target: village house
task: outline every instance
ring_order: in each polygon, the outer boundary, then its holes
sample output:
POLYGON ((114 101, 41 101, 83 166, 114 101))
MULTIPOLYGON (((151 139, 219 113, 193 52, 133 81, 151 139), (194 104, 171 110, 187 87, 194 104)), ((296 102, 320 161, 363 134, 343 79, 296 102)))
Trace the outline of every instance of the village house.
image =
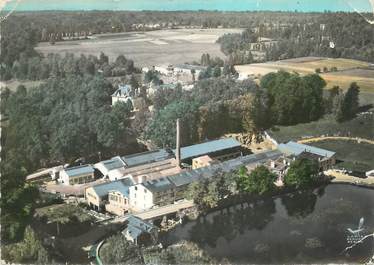
POLYGON ((158 228, 150 223, 142 220, 139 218, 132 215, 131 215, 126 219, 127 225, 127 226, 122 232, 126 239, 136 245, 143 244, 150 244, 155 243, 157 242, 158 234, 158 228))
POLYGON ((112 190, 108 192, 108 204, 105 205, 105 210, 110 213, 114 214, 118 216, 122 216, 129 211, 129 190, 127 186, 122 186, 124 187, 119 187, 115 189, 117 190, 112 190))
POLYGON ((90 165, 80 165, 82 166, 78 166, 69 168, 64 168, 64 169, 60 171, 58 181, 66 185, 82 184, 94 181, 95 177, 94 176, 94 168, 90 165))
POLYGON ((119 180, 105 183, 86 188, 85 191, 85 198, 88 205, 92 208, 98 211, 104 210, 107 203, 112 204, 107 208, 114 213, 119 213, 128 209, 129 197, 129 187, 134 184, 132 178, 127 178, 119 180), (109 201, 109 193, 112 192, 113 198, 112 196, 109 201), (114 196, 117 196, 117 201, 116 199, 114 196))
POLYGON ((112 106, 119 102, 131 103, 133 106, 133 97, 134 97, 132 89, 130 85, 119 85, 118 89, 112 94, 112 106))
POLYGON ((156 92, 158 90, 175 90, 177 88, 178 84, 178 83, 165 84, 155 85, 152 81, 147 90, 147 95, 149 96, 153 96, 156 92))
POLYGON ((174 66, 174 74, 181 74, 192 75, 192 72, 195 72, 195 76, 198 77, 201 72, 206 70, 207 68, 208 67, 198 65, 184 64, 179 64, 174 66))
POLYGON ((322 172, 331 168, 335 165, 336 161, 336 153, 331 151, 320 148, 315 147, 291 141, 285 144, 279 144, 278 147, 279 150, 288 156, 294 156, 298 158, 304 158, 312 160, 317 161, 322 172))

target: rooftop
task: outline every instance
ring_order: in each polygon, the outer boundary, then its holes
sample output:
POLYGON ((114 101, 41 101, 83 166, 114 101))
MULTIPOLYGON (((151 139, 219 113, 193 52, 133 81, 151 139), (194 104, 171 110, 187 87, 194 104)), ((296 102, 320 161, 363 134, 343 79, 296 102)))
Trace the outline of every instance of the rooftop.
POLYGON ((148 181, 143 182, 142 185, 152 192, 161 192, 167 190, 168 190, 173 187, 173 185, 169 180, 168 178, 164 177, 163 178, 150 180, 148 181))
POLYGON ((184 64, 178 64, 173 67, 175 68, 186 69, 190 70, 194 69, 195 70, 203 71, 206 70, 207 67, 198 65, 184 64))
POLYGON ((169 151, 165 149, 161 149, 159 150, 146 152, 123 156, 122 159, 124 162, 128 167, 132 167, 145 164, 161 161, 174 157, 174 155, 169 151))
POLYGON ((82 166, 78 166, 69 168, 65 168, 64 170, 69 177, 72 177, 81 175, 85 175, 94 173, 94 168, 90 165, 80 165, 82 166))
POLYGON ((120 158, 121 157, 113 157, 112 159, 103 161, 101 162, 108 171, 115 169, 121 168, 124 167, 124 163, 123 162, 120 158))
POLYGON ((114 96, 121 97, 130 96, 131 88, 131 86, 129 85, 119 85, 119 88, 113 93, 112 97, 114 96))
POLYGON ((129 235, 133 238, 137 238, 138 237, 144 232, 150 233, 153 228, 154 230, 154 226, 151 224, 142 220, 139 218, 132 215, 130 215, 126 220, 128 221, 127 228, 121 233, 125 233, 127 231, 129 235))
POLYGON ((279 150, 287 155, 293 155, 297 156, 304 152, 306 152, 325 157, 329 158, 335 155, 335 152, 311 146, 290 141, 286 144, 279 144, 278 147, 279 150))
POLYGON ((275 159, 279 158, 282 154, 279 150, 273 150, 271 151, 266 151, 261 153, 248 155, 249 156, 240 157, 226 161, 221 163, 199 168, 194 170, 188 171, 168 177, 169 180, 177 187, 186 185, 203 178, 210 178, 218 174, 216 172, 231 172, 243 166, 253 165, 264 162, 270 159, 275 159))
POLYGON ((98 196, 101 197, 106 196, 109 192, 110 191, 118 191, 128 198, 129 194, 129 187, 133 185, 134 184, 132 180, 129 178, 125 178, 127 179, 123 179, 115 181, 105 183, 97 185, 92 187, 98 196))
MULTIPOLYGON (((197 144, 181 148, 181 158, 182 160, 187 159, 189 159, 221 151, 229 149, 236 148, 240 147, 241 145, 238 141, 233 138, 224 138, 226 139, 222 139, 205 142, 206 143, 197 144)), ((175 153, 175 149, 173 152, 175 153)))
POLYGON ((208 163, 213 161, 213 159, 207 155, 203 155, 205 156, 198 157, 193 160, 195 160, 201 163, 208 163))

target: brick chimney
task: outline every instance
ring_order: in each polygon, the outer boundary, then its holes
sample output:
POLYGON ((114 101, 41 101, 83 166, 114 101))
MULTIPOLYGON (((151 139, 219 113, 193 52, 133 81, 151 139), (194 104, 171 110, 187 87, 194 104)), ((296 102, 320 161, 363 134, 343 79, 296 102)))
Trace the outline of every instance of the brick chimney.
POLYGON ((181 165, 181 159, 180 142, 180 121, 181 120, 177 119, 176 126, 176 153, 175 153, 177 164, 180 168, 181 165))

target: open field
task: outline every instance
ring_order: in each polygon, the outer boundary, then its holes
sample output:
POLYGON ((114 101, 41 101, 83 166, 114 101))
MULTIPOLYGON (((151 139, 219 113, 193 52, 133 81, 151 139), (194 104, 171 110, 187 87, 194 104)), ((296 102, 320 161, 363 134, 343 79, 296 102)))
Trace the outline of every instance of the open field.
POLYGON ((329 69, 336 66, 338 70, 337 72, 323 73, 320 75, 327 81, 327 88, 331 88, 332 86, 339 85, 342 89, 346 89, 351 82, 357 82, 361 88, 362 91, 374 93, 374 68, 370 67, 369 63, 355 60, 345 59, 337 59, 313 57, 308 57, 304 58, 299 58, 272 62, 234 66, 241 76, 262 76, 269 73, 281 70, 303 74, 308 74, 315 73, 315 69, 320 68, 322 71, 325 66, 329 69))
POLYGON ((337 153, 337 159, 343 161, 343 162, 337 164, 337 167, 342 168, 349 170, 364 171, 368 171, 374 169, 374 145, 366 143, 358 143, 355 141, 328 140, 327 140, 317 142, 309 144, 311 145, 333 151, 337 153))
POLYGON ((93 39, 73 41, 58 42, 54 45, 47 43, 40 43, 36 49, 44 54, 53 53, 65 54, 66 52, 73 53, 77 55, 81 54, 90 55, 88 54, 98 55, 102 52, 109 56, 109 60, 114 60, 117 56, 122 54, 133 60, 137 66, 150 66, 162 64, 175 64, 189 62, 196 60, 200 60, 202 53, 208 53, 212 56, 219 56, 223 58, 225 56, 220 50, 220 45, 216 43, 217 39, 226 33, 237 33, 243 31, 240 29, 175 29, 171 30, 163 30, 144 32, 137 32, 114 34, 109 34, 95 35, 93 39))
POLYGON ((292 140, 299 140, 307 138, 322 136, 342 136, 357 137, 372 140, 374 139, 374 114, 372 113, 370 114, 366 114, 360 115, 356 118, 352 120, 346 122, 340 123, 336 122, 332 116, 327 116, 317 121, 312 122, 304 124, 300 124, 292 126, 279 126, 275 129, 267 131, 273 138, 279 142, 286 142, 292 140))

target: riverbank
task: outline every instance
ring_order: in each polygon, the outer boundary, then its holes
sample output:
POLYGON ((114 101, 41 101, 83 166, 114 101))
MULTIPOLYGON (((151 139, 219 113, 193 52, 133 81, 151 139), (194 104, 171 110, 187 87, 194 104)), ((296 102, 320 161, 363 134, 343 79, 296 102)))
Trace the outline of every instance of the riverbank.
POLYGON ((373 177, 361 178, 356 177, 346 174, 333 170, 329 170, 325 172, 326 175, 332 177, 331 183, 340 184, 349 184, 358 186, 363 187, 374 189, 374 179, 373 177))

